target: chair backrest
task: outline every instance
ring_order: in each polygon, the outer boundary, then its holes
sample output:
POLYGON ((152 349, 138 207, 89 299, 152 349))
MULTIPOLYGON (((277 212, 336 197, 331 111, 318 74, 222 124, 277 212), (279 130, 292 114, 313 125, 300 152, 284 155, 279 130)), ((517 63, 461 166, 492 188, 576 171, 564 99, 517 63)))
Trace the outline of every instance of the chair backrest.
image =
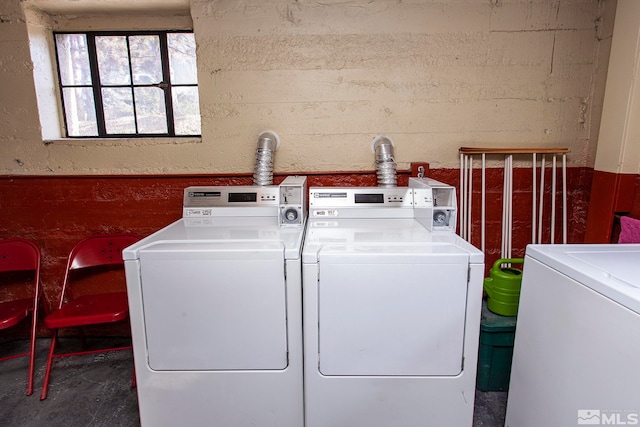
MULTIPOLYGON (((0 272, 21 271, 33 270, 36 271, 36 275, 39 276, 39 272, 41 253, 39 247, 29 240, 18 238, 0 240, 0 272)), ((37 276, 35 280, 40 280, 37 276)))
POLYGON ((68 258, 66 270, 59 301, 58 308, 63 306, 67 296, 72 297, 70 286, 71 273, 75 271, 95 267, 123 266, 124 262, 122 256, 122 250, 140 240, 141 236, 130 233, 119 233, 117 234, 101 234, 89 236, 77 242, 71 251, 68 258))
POLYGON ((129 233, 122 233, 120 234, 108 234, 94 235, 83 239, 76 244, 69 255, 67 270, 75 270, 90 267, 123 264, 122 254, 122 250, 136 242, 142 237, 129 233))
MULTIPOLYGON (((41 253, 39 247, 34 243, 28 240, 20 238, 12 238, 0 240, 0 271, 3 275, 2 284, 7 285, 22 283, 22 279, 18 279, 18 282, 13 282, 14 279, 4 280, 7 278, 4 273, 23 272, 33 272, 33 279, 28 279, 33 284, 33 288, 29 291, 22 286, 18 287, 22 290, 14 288, 0 294, 0 301, 6 302, 24 299, 27 295, 26 292, 30 292, 34 300, 33 307, 35 308, 40 299, 41 289, 40 275, 41 253)), ((6 325, 7 318, 3 318, 3 324, 6 325)))

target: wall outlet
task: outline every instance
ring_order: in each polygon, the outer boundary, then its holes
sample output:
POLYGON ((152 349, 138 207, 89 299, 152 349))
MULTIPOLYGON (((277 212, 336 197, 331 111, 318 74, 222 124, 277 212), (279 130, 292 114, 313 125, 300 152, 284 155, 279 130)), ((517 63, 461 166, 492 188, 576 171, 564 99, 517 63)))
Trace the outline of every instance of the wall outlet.
POLYGON ((425 177, 429 175, 429 163, 423 162, 413 162, 409 165, 411 165, 411 177, 418 177, 420 172, 421 170, 424 177, 425 175, 425 177))

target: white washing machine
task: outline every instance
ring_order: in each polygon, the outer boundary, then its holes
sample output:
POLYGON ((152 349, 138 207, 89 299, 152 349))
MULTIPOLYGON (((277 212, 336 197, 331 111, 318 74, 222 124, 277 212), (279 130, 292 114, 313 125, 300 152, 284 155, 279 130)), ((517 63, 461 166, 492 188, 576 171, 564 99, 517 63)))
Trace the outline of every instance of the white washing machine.
POLYGON ((472 426, 480 317, 482 293, 483 254, 451 231, 429 231, 416 216, 417 212, 433 211, 433 193, 430 185, 423 188, 333 187, 311 188, 309 196, 309 217, 303 252, 303 286, 305 427, 472 426))
POLYGON ((640 418, 640 245, 529 245, 526 250, 505 423, 506 427, 572 426, 577 425, 639 425, 640 418))
POLYGON ((289 177, 280 186, 212 187, 190 187, 185 189, 183 218, 124 250, 140 417, 143 426, 268 426, 299 427, 303 425, 303 376, 301 292, 301 253, 306 215, 306 177, 289 177))

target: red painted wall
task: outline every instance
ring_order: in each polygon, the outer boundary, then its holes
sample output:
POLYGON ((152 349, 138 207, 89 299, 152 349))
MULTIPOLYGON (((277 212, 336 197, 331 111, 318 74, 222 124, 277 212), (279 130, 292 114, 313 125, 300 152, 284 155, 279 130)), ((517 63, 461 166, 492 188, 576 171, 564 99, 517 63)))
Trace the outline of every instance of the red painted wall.
MULTIPOLYGON (((584 238, 593 169, 587 168, 567 168, 567 243, 582 243, 584 238)), ((531 242, 532 214, 532 172, 528 167, 513 170, 513 257, 523 257, 527 245, 531 242)), ((485 175, 486 183, 485 262, 487 271, 496 259, 500 258, 502 226, 502 206, 503 168, 487 169, 485 175)), ((481 247, 481 170, 474 170, 473 185, 472 243, 477 247, 481 247)), ((546 216, 543 223, 543 243, 550 243, 551 171, 547 169, 545 177, 545 188, 544 211, 546 216)), ((430 177, 454 185, 459 189, 459 170, 430 169, 430 177)), ((558 176, 556 199, 555 243, 560 243, 562 239, 561 224, 562 218, 561 181, 558 176)))
POLYGON ((615 220, 616 214, 629 214, 634 217, 640 217, 640 176, 632 174, 620 174, 594 170, 593 175, 592 190, 593 198, 589 206, 585 236, 585 243, 617 243, 619 228, 615 220))
MULTIPOLYGON (((90 234, 126 231, 147 235, 180 218, 181 214, 183 189, 192 185, 252 185, 251 175, 236 176, 136 176, 24 177, 20 176, 0 177, 0 238, 21 237, 33 240, 42 250, 42 278, 47 301, 55 306, 64 272, 67 254, 76 241, 90 234)), ((569 242, 583 242, 592 170, 584 168, 568 168, 569 216, 569 242)), ((521 256, 530 238, 531 194, 530 169, 514 169, 514 256, 521 256)), ((502 169, 488 169, 487 174, 487 239, 486 262, 488 267, 499 257, 502 197, 502 169)), ((368 172, 309 174, 308 186, 376 186, 375 171, 368 172)), ((430 169, 429 177, 457 186, 459 182, 459 169, 430 169)), ((480 217, 479 212, 474 218, 474 243, 479 247, 480 217)), ((410 171, 398 171, 398 185, 406 186, 410 171)), ((474 197, 474 209, 479 209, 480 197, 478 192, 474 197)), ((276 184, 285 177, 281 175, 274 178, 276 184)), ((474 180, 480 182, 479 174, 474 180)))
POLYGON ((634 195, 629 214, 632 217, 640 219, 640 175, 637 175, 635 180, 634 191, 634 195))

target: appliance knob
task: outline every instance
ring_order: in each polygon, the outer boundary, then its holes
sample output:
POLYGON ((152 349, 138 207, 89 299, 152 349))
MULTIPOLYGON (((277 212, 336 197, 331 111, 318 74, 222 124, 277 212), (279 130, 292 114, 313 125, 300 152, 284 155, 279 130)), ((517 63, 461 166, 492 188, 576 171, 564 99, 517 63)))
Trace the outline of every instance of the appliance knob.
POLYGON ((293 208, 290 208, 285 211, 285 217, 288 222, 295 222, 298 218, 298 212, 297 210, 293 208))
POLYGON ((445 212, 441 211, 435 211, 433 215, 433 221, 434 225, 441 226, 448 225, 446 224, 447 220, 445 212))

